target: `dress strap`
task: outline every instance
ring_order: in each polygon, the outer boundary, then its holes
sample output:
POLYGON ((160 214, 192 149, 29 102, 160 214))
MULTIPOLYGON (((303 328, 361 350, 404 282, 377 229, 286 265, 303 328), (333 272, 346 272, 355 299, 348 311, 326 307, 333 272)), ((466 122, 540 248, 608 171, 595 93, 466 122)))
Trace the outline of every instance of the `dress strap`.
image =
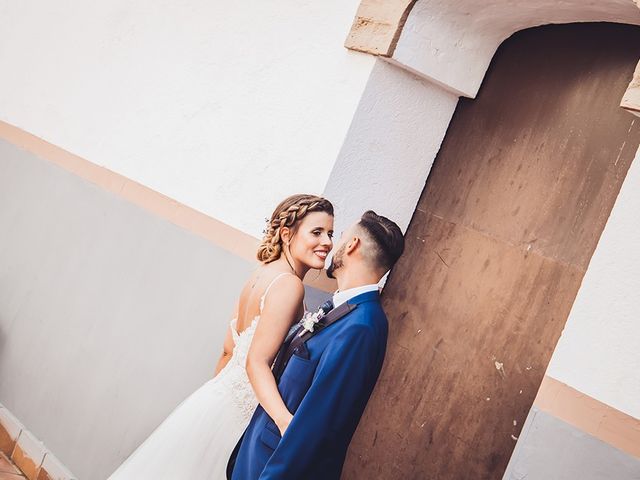
POLYGON ((283 272, 274 277, 274 278, 269 284, 265 290, 260 300, 260 314, 264 308, 265 300, 268 293, 271 288, 278 279, 286 275, 293 275, 293 273, 287 272, 283 272))
POLYGON ((239 336, 239 334, 237 331, 237 318, 233 318, 230 322, 231 331, 232 333, 232 337, 235 345, 237 342, 237 340, 239 336))

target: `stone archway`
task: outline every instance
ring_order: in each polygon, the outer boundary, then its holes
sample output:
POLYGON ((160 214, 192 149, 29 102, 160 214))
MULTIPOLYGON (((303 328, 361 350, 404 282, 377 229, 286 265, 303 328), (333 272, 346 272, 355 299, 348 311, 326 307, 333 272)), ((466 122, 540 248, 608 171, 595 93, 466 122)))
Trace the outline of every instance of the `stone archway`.
MULTIPOLYGON (((412 72, 431 80, 461 96, 474 98, 497 47, 513 33, 531 27, 547 24, 589 22, 604 22, 640 24, 640 0, 605 0, 588 4, 579 0, 569 0, 559 5, 553 0, 494 0, 490 2, 475 0, 444 1, 440 0, 398 0, 392 1, 362 0, 345 44, 347 48, 380 56, 412 72)), ((622 106, 633 113, 640 113, 640 62, 636 74, 622 102, 622 106)))
MULTIPOLYGON (((513 34, 530 27, 551 24, 602 22, 640 25, 639 0, 604 0, 586 5, 576 0, 564 1, 560 11, 556 3, 545 0, 521 1, 494 0, 490 3, 473 0, 451 2, 432 0, 402 0, 387 2, 363 0, 346 43, 347 48, 375 55, 389 63, 427 80, 460 97, 475 98, 496 50, 502 42, 513 34)), ((491 476, 460 477, 419 476, 427 470, 420 470, 424 465, 404 471, 395 467, 411 463, 410 455, 399 446, 403 439, 385 437, 385 427, 375 420, 376 414, 369 413, 363 419, 345 468, 344 478, 499 478, 491 476)), ((630 112, 640 116, 640 63, 633 80, 626 90, 616 89, 617 101, 630 112)), ((390 387, 383 376, 377 394, 393 400, 397 385, 390 387)), ((495 472, 501 470, 503 458, 479 463, 492 464, 495 472)), ((382 403, 374 398, 371 404, 379 413, 382 403)), ((424 210, 426 204, 423 198, 417 208, 424 210)), ((381 409, 386 412, 393 405, 391 401, 381 409)), ((444 449, 439 451, 446 457, 452 450, 444 449)), ((464 455, 464 449, 458 449, 456 454, 464 455)), ((444 260, 436 258, 434 267, 444 260)), ((507 433, 507 440, 512 441, 507 433)))

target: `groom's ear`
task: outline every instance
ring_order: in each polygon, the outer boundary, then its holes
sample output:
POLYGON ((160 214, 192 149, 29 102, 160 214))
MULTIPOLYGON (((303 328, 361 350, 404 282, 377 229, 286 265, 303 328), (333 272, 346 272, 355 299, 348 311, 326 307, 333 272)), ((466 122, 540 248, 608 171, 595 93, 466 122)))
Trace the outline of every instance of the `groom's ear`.
POLYGON ((345 254, 351 254, 358 248, 362 245, 362 242, 360 238, 356 236, 354 236, 346 243, 345 252, 345 254))

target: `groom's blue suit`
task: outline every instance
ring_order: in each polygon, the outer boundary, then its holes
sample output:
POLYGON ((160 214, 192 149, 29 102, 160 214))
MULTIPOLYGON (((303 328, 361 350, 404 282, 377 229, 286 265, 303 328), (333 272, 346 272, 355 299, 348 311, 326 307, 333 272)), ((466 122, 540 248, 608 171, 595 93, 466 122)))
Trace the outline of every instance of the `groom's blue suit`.
POLYGON ((339 320, 320 331, 307 340, 308 359, 293 355, 286 366, 278 383, 278 388, 287 407, 295 416, 281 439, 277 426, 259 405, 229 462, 233 469, 231 480, 339 480, 348 446, 379 375, 385 355, 388 329, 387 320, 380 304, 378 291, 361 293, 348 301, 355 309, 339 320))

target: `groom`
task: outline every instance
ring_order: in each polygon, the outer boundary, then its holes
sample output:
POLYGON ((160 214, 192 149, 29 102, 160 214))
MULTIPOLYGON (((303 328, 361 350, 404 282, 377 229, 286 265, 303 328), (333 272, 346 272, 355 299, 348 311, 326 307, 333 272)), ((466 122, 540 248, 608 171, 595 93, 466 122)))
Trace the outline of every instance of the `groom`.
POLYGON ((302 324, 287 338, 276 359, 273 369, 281 396, 294 416, 282 438, 276 425, 259 405, 243 436, 231 456, 227 470, 227 478, 233 480, 336 480, 340 477, 348 446, 376 382, 384 360, 387 337, 387 319, 381 307, 377 284, 386 272, 390 270, 403 252, 404 240, 399 227, 388 219, 369 210, 342 235, 327 274, 337 280, 339 290, 334 294, 332 302, 325 303, 318 315, 302 324))

